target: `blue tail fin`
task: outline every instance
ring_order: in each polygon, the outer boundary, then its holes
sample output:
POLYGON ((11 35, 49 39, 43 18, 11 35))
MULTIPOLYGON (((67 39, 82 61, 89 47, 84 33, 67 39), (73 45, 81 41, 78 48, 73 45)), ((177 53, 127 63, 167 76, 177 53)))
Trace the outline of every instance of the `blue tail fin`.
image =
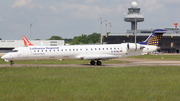
POLYGON ((158 29, 154 30, 150 36, 143 42, 139 42, 139 44, 147 45, 151 45, 158 46, 159 42, 161 39, 162 35, 166 32, 168 32, 166 30, 162 29, 158 29))

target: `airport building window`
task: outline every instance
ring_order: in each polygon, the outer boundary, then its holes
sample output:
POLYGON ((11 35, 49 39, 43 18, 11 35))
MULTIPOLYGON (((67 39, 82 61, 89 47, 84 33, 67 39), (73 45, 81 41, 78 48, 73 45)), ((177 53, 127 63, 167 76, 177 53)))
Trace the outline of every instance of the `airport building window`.
POLYGON ((57 41, 50 41, 50 43, 57 43, 57 41))

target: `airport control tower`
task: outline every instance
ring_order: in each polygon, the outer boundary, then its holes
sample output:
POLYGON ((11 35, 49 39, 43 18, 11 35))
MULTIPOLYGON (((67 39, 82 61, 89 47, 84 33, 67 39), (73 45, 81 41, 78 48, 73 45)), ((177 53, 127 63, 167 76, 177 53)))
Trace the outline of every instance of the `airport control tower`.
POLYGON ((131 22, 131 30, 135 30, 135 24, 136 26, 136 31, 137 29, 137 22, 143 22, 144 21, 144 17, 140 12, 140 8, 137 8, 137 1, 136 3, 135 1, 131 3, 131 8, 128 8, 129 13, 128 11, 127 15, 125 15, 124 20, 124 21, 129 22, 131 22))

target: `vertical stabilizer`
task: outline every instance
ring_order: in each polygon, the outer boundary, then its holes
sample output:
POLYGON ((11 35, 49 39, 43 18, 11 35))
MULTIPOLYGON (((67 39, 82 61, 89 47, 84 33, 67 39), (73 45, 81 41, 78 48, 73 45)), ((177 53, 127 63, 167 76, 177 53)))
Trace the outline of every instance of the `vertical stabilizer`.
POLYGON ((34 44, 31 44, 25 36, 23 36, 24 45, 27 46, 34 46, 34 44))
POLYGON ((161 41, 162 35, 166 32, 168 32, 166 30, 162 29, 157 29, 155 30, 154 30, 150 36, 143 42, 139 42, 139 44, 148 45, 158 46, 160 39, 161 41))

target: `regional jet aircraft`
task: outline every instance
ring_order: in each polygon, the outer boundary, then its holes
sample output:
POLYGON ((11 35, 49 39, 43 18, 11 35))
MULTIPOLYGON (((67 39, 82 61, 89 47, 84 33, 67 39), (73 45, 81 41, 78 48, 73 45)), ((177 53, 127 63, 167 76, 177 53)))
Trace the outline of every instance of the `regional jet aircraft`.
POLYGON ((132 43, 112 44, 92 45, 80 45, 60 46, 42 46, 26 45, 26 42, 30 42, 27 40, 28 41, 24 41, 26 46, 27 47, 21 47, 13 49, 12 51, 8 53, 1 57, 3 59, 5 59, 5 61, 10 61, 10 65, 12 65, 15 63, 12 61, 17 60, 29 60, 48 59, 76 59, 87 60, 91 60, 90 64, 93 65, 100 65, 102 64, 100 60, 105 60, 117 58, 121 57, 134 56, 140 55, 158 50, 161 48, 157 46, 159 45, 158 44, 164 32, 165 34, 166 30, 161 29, 157 29, 152 32, 152 33, 144 42, 136 43, 132 43))

